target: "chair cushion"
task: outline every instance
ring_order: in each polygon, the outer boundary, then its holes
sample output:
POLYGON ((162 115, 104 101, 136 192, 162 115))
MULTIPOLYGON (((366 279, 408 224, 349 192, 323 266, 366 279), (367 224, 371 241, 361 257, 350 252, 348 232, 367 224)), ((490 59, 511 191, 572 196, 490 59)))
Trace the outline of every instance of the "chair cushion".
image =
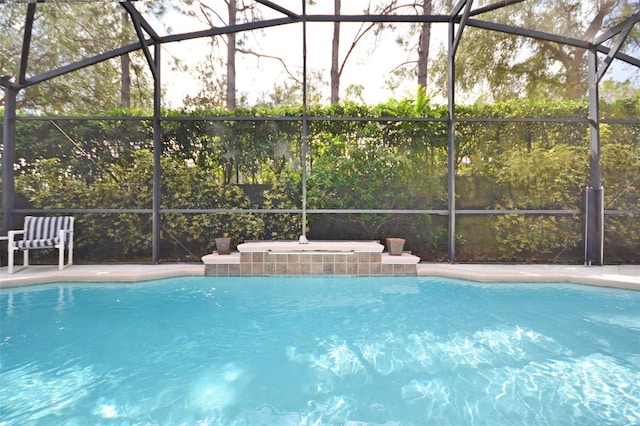
POLYGON ((29 240, 22 240, 16 241, 16 246, 20 249, 50 248, 54 247, 59 242, 59 238, 54 238, 45 239, 29 240))
POLYGON ((58 238, 60 230, 72 230, 71 217, 67 216, 55 217, 38 217, 29 216, 25 217, 24 240, 46 240, 58 238))

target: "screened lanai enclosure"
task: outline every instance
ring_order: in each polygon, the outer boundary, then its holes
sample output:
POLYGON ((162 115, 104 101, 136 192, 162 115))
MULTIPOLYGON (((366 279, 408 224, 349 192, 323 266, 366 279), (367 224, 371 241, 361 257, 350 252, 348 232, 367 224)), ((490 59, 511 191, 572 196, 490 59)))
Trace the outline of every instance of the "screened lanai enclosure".
POLYGON ((640 263, 640 6, 637 1, 456 0, 406 2, 273 0, 168 2, 164 1, 57 1, 0 1, 2 85, 4 89, 2 133, 2 235, 21 226, 25 215, 75 215, 75 262, 152 262, 195 261, 214 250, 216 236, 232 236, 235 243, 257 240, 381 240, 390 237, 406 238, 405 248, 425 261, 477 262, 640 263))

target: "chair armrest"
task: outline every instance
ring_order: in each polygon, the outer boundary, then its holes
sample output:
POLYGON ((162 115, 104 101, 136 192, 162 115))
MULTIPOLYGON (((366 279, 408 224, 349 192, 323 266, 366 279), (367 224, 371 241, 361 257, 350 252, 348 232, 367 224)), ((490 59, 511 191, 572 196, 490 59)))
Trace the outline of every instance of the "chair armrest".
POLYGON ((60 241, 66 244, 66 243, 70 242, 73 237, 74 230, 66 230, 62 229, 59 231, 59 235, 60 241), (68 233, 68 237, 64 235, 68 233))
POLYGON ((12 247, 15 240, 15 236, 18 235, 23 235, 25 232, 25 230, 10 230, 7 235, 8 235, 9 248, 10 247, 12 247))

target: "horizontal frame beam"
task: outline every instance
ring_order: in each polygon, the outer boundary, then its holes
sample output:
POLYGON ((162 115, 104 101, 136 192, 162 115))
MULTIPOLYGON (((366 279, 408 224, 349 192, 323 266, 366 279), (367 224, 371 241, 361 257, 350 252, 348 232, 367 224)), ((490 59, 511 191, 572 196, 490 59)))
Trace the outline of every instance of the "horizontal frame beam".
MULTIPOLYGON (((466 117, 456 117, 455 121, 459 123, 580 123, 589 123, 589 119, 585 117, 466 117)), ((172 122, 191 121, 212 121, 267 122, 271 121, 282 122, 295 122, 303 120, 301 116, 261 116, 257 117, 251 116, 162 116, 162 121, 172 122)), ((445 117, 364 117, 335 117, 313 116, 307 118, 308 121, 355 122, 427 122, 446 123, 449 119, 445 117)), ((146 116, 22 116, 15 119, 19 121, 145 121, 152 121, 154 117, 146 116)), ((640 119, 601 119, 601 123, 627 125, 640 125, 640 119)))
MULTIPOLYGON (((412 215, 421 214, 445 216, 449 216, 448 209, 409 209, 405 210, 397 209, 306 209, 307 213, 314 214, 408 214, 412 215)), ((159 214, 279 214, 301 214, 303 209, 161 209, 159 214)), ((153 214, 153 209, 108 209, 92 208, 84 209, 80 208, 72 209, 15 209, 13 213, 22 214, 57 213, 86 214, 153 214)), ((468 209, 464 210, 456 210, 456 215, 580 215, 582 210, 523 210, 515 209, 503 210, 495 209, 481 210, 468 209)))

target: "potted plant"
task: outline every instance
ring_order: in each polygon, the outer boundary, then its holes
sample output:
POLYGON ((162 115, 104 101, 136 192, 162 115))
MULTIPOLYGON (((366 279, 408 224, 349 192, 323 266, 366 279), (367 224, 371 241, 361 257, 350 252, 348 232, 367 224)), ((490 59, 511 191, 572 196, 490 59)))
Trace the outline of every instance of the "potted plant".
POLYGON ((386 238, 387 248, 389 255, 399 256, 402 255, 405 242, 405 239, 401 238, 393 238, 389 237, 391 238, 386 238))
POLYGON ((215 240, 216 250, 219 255, 229 255, 231 251, 231 249, 232 237, 228 237, 224 236, 226 237, 219 237, 215 238, 215 240))

